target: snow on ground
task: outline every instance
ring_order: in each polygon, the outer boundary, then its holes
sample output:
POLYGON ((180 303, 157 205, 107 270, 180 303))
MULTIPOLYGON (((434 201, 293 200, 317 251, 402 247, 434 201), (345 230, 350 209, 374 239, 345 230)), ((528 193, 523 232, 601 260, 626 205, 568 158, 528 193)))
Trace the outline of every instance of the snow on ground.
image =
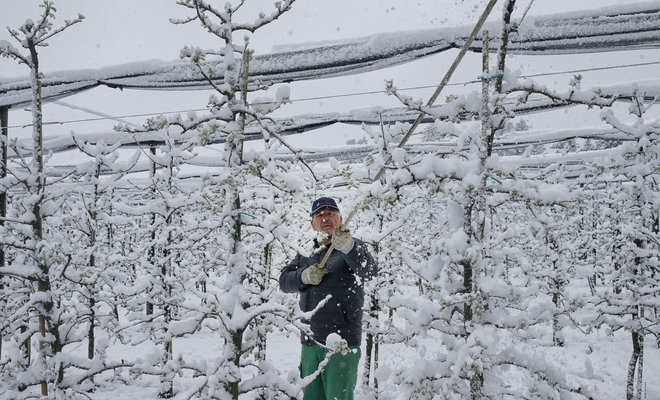
MULTIPOLYGON (((594 383, 588 388, 596 394, 596 399, 624 399, 627 374, 627 367, 632 347, 629 334, 624 332, 608 332, 603 329, 586 336, 577 330, 566 328, 564 332, 566 337, 566 344, 564 348, 552 347, 550 339, 532 346, 532 350, 536 355, 556 365, 565 374, 582 378, 592 379, 594 383)), ((424 354, 418 354, 401 344, 387 344, 381 345, 379 377, 388 377, 388 372, 398 369, 411 368, 419 358, 429 358, 433 354, 442 352, 442 348, 436 340, 426 340, 424 354)), ((124 373, 126 384, 102 384, 90 397, 95 400, 140 399, 144 400, 157 398, 157 379, 150 377, 132 380, 124 373)), ((278 333, 269 335, 267 346, 267 360, 280 370, 288 374, 297 373, 300 349, 298 336, 278 333)), ((222 343, 215 334, 207 330, 203 330, 193 336, 175 339, 174 344, 175 358, 211 360, 222 351, 222 343)), ((660 382, 655 377, 656 372, 660 370, 660 350, 651 338, 647 338, 644 359, 645 383, 645 400, 660 400, 660 382)), ((114 360, 124 357, 145 357, 149 352, 149 346, 145 344, 131 347, 116 344, 110 347, 109 353, 114 360)), ((398 399, 391 383, 386 380, 380 379, 381 399, 398 399)), ((362 373, 365 350, 363 346, 356 399, 368 399, 370 395, 363 387, 362 373)), ((175 392, 183 392, 191 387, 193 380, 189 377, 175 380, 175 392)), ((97 379, 98 384, 103 379, 97 379)))

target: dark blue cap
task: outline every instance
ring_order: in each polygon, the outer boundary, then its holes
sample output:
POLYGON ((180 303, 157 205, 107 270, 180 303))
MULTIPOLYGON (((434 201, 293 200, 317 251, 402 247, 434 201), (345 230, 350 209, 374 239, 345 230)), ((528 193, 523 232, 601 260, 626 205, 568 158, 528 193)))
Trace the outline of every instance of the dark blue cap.
POLYGON ((313 202, 311 211, 310 215, 313 215, 318 211, 323 208, 330 208, 339 211, 339 209, 334 199, 333 199, 329 197, 323 197, 319 198, 313 202))

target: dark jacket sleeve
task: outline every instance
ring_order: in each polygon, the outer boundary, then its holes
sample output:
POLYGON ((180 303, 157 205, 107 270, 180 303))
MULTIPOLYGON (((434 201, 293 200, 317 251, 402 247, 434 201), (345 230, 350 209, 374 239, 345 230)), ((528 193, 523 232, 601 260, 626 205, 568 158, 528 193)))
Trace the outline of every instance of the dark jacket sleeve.
POLYGON ((304 269, 301 260, 301 255, 297 253, 296 257, 283 268, 280 275, 279 280, 280 289, 284 292, 289 293, 296 293, 301 291, 306 285, 302 284, 301 274, 304 269))
POLYGON ((353 272, 361 278, 367 281, 377 274, 377 265, 369 251, 366 244, 360 240, 354 238, 354 246, 352 250, 344 256, 347 263, 353 272))

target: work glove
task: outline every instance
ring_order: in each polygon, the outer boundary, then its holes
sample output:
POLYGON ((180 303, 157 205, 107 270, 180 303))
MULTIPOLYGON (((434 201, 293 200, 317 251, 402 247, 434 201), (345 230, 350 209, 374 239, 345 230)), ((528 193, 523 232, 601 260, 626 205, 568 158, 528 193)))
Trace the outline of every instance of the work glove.
POLYGON ((303 284, 312 285, 319 285, 327 271, 325 268, 321 268, 318 264, 314 264, 302 271, 301 277, 303 284))
POLYGON ((332 237, 331 242, 335 249, 347 255, 352 249, 354 245, 354 241, 349 231, 345 230, 337 229, 334 233, 332 237))

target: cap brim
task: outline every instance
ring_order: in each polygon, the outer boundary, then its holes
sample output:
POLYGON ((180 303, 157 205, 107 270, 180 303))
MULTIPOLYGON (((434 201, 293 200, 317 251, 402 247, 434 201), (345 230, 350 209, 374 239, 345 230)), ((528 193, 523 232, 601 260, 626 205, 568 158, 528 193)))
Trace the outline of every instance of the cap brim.
POLYGON ((323 205, 319 207, 318 207, 311 212, 310 215, 311 216, 312 216, 318 212, 318 211, 323 209, 326 208, 332 209, 338 211, 340 211, 339 208, 329 205, 323 205))

